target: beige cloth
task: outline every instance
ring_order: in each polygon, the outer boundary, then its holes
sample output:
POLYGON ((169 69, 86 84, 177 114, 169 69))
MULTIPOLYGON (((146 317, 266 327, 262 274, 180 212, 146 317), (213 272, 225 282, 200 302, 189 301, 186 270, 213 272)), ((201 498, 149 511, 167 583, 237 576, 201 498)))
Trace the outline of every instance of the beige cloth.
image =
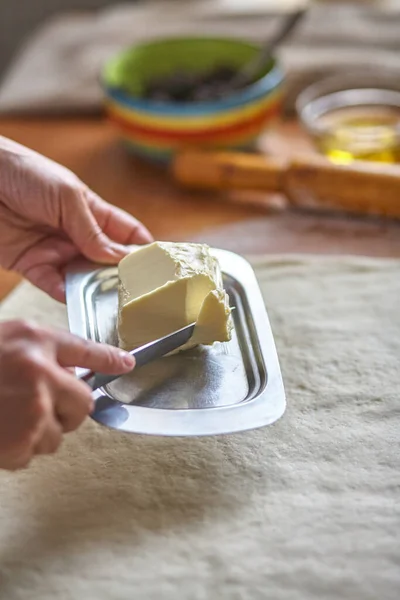
MULTIPOLYGON (((232 436, 197 439, 168 439, 119 434, 88 421, 78 432, 68 435, 59 455, 36 460, 29 470, 16 474, 0 473, 0 598, 7 600, 259 600, 398 600, 400 587, 400 447, 400 262, 388 260, 280 257, 258 260, 256 269, 274 330, 288 398, 288 412, 272 427, 232 436)), ((64 310, 25 284, 2 305, 1 318, 31 315, 46 323, 65 324, 64 310)))
MULTIPOLYGON (((239 37, 260 42, 268 39, 279 25, 277 14, 294 6, 297 2, 280 0, 281 8, 277 10, 277 2, 239 3, 220 0, 160 0, 156 2, 118 4, 92 14, 78 13, 58 16, 42 27, 28 42, 16 59, 0 87, 0 114, 12 112, 23 113, 100 111, 102 106, 102 93, 99 82, 99 73, 104 62, 115 53, 131 44, 157 37, 180 35, 218 35, 239 37)), ((292 112, 297 93, 310 83, 323 77, 347 71, 371 70, 375 74, 387 69, 393 73, 393 84, 400 79, 400 0, 375 0, 348 5, 337 2, 311 3, 310 12, 288 42, 279 49, 278 55, 287 73, 287 110, 292 112)))

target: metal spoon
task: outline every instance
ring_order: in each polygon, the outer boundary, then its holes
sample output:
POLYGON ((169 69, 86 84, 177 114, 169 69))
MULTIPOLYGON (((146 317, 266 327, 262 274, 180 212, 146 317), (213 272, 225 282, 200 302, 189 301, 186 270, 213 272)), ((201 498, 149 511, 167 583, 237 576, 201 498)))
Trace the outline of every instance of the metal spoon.
POLYGON ((262 69, 270 59, 276 47, 290 34, 306 13, 307 9, 303 7, 289 15, 284 19, 281 27, 271 39, 263 45, 257 55, 236 73, 231 82, 233 88, 244 87, 252 83, 262 69))

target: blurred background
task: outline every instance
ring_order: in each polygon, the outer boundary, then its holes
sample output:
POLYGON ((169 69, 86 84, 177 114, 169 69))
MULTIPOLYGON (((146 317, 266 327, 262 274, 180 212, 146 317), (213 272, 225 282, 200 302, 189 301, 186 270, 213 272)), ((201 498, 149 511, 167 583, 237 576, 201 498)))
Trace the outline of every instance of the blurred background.
MULTIPOLYGON (((338 186, 334 162, 345 163, 367 160, 383 163, 400 163, 400 0, 0 0, 0 133, 33 148, 69 167, 101 196, 136 215, 148 225, 157 239, 198 240, 244 253, 279 251, 322 251, 400 256, 398 227, 310 215, 307 203, 309 197, 343 212, 400 216, 397 189, 390 195, 379 177, 373 186, 365 184, 360 198, 358 179, 338 186), (219 170, 197 165, 198 158, 179 175, 171 169, 159 168, 158 162, 170 166, 189 145, 229 150, 227 160, 237 176, 227 194, 192 194, 192 188, 203 186, 205 176, 219 170), (290 169, 293 157, 306 156, 305 173, 313 161, 322 159, 326 173, 323 190, 307 189, 300 200, 281 188, 281 164, 290 169), (207 77, 234 69, 233 79, 242 73, 259 53, 273 42, 286 23, 297 11, 303 14, 297 25, 268 52, 253 79, 237 89, 228 82, 218 81, 210 102, 191 100, 209 95, 207 77), (237 150, 255 150, 245 164, 237 157, 237 150), (303 203, 307 210, 302 213, 285 209, 303 203), (377 191, 370 202, 365 190, 377 191)), ((211 191, 219 185, 209 181, 211 191)))
MULTIPOLYGON (((59 14, 74 11, 94 11, 107 7, 114 7, 121 3, 112 0, 3 0, 0 3, 0 76, 5 73, 7 67, 24 41, 45 21, 59 14)), ((263 11, 279 13, 299 4, 296 0, 210 0, 199 3, 218 8, 263 11)), ((381 5, 394 10, 399 4, 398 0, 354 0, 350 2, 334 0, 318 0, 318 4, 331 5, 341 5, 345 4, 357 6, 373 7, 381 5)), ((131 0, 123 4, 155 4, 150 0, 131 0)), ((182 5, 199 4, 194 0, 184 0, 184 2, 178 0, 175 4, 182 5)), ((164 6, 166 11, 174 2, 170 0, 156 3, 164 6)))
POLYGON ((89 10, 98 9, 114 3, 112 0, 18 0, 18 2, 11 0, 3 0, 0 4, 0 76, 5 70, 7 66, 21 45, 36 28, 44 21, 60 12, 74 10, 89 10))
MULTIPOLYGON (((250 83, 261 82, 256 90, 248 88, 246 99, 231 99, 232 89, 220 90, 219 97, 225 99, 226 116, 238 132, 233 144, 224 139, 223 147, 239 147, 239 141, 260 135, 277 111, 277 95, 281 95, 278 112, 285 117, 297 115, 310 136, 316 138, 321 122, 316 120, 335 109, 349 108, 346 104, 338 106, 332 94, 356 87, 357 105, 366 107, 377 104, 376 96, 378 92, 379 114, 369 111, 366 124, 363 108, 354 122, 353 113, 347 110, 345 131, 341 126, 337 132, 341 143, 348 144, 348 124, 363 128, 350 152, 325 151, 334 158, 364 157, 397 162, 399 156, 400 32, 400 0, 133 0, 129 2, 106 0, 3 0, 0 4, 0 115, 17 114, 98 114, 103 111, 105 98, 119 127, 124 124, 124 134, 132 149, 144 156, 165 157, 172 147, 165 144, 164 137, 177 130, 167 111, 157 120, 158 132, 147 131, 144 145, 142 130, 159 111, 152 101, 169 99, 158 83, 158 91, 152 99, 144 89, 153 86, 158 76, 168 73, 174 78, 168 84, 175 86, 174 102, 193 74, 203 75, 214 66, 238 70, 245 67, 260 46, 271 44, 291 14, 302 11, 302 17, 288 35, 276 43, 250 83), (169 46, 149 52, 141 50, 141 44, 160 39, 212 36, 219 44, 169 46), (375 152, 375 145, 388 141, 395 149, 391 154, 375 152), (306 98, 299 95, 312 84, 322 85, 318 90, 312 89, 306 98), (116 64, 115 57, 130 47, 131 53, 116 64), (338 75, 342 80, 326 87, 324 80, 338 75), (244 128, 249 110, 254 117, 252 127, 244 128), (371 94, 359 91, 365 88, 379 90, 371 94), (148 118, 142 121, 141 109, 148 111, 148 118), (123 99, 120 94, 128 91, 132 97, 123 99), (222 38, 227 38, 231 41, 223 48, 222 38), (137 133, 132 133, 132 122, 138 126, 137 133), (229 113, 235 106, 236 116, 229 113), (186 82, 182 78, 182 68, 185 72, 186 82), (374 148, 368 146, 372 137, 374 148), (364 148, 358 153, 359 142, 364 148), (260 124, 256 131, 256 116, 260 124), (262 115, 260 102, 264 102, 262 115)), ((222 126, 222 121, 191 108, 192 116, 203 120, 199 139, 210 139, 211 124, 222 126)), ((324 128, 336 128, 344 112, 324 120, 324 128)), ((315 139, 318 149, 332 141, 315 139)), ((192 132, 191 125, 182 121, 178 126, 192 132)), ((171 109, 179 119, 180 104, 171 109)), ((198 99, 207 99, 203 88, 198 99)), ((200 83, 192 80, 193 89, 200 83)))

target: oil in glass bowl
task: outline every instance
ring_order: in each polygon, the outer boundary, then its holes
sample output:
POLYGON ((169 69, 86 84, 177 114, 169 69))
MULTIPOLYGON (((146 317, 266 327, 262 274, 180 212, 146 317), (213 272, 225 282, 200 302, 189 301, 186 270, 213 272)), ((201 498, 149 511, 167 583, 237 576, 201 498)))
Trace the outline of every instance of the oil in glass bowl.
POLYGON ((321 132, 314 137, 319 150, 334 162, 347 163, 358 160, 392 163, 400 162, 400 108, 369 106, 358 106, 341 108, 331 111, 320 117, 321 132))
POLYGON ((357 82, 357 78, 330 78, 311 86, 300 95, 297 102, 297 110, 303 124, 312 137, 318 150, 333 161, 339 163, 349 163, 355 160, 395 163, 400 163, 400 88, 396 89, 396 79, 389 78, 389 83, 393 88, 388 87, 388 78, 384 81, 365 79, 357 82))

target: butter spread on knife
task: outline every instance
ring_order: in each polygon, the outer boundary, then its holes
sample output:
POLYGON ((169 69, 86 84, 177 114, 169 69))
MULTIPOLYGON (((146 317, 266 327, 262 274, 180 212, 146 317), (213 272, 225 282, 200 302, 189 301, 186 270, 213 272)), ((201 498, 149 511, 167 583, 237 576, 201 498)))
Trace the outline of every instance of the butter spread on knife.
POLYGON ((157 242, 138 248, 119 262, 119 301, 118 326, 119 344, 124 349, 131 350, 184 327, 195 321, 196 325, 191 341, 180 349, 184 349, 200 344, 210 345, 217 341, 230 341, 233 326, 228 296, 223 288, 222 276, 218 261, 211 253, 207 245, 188 243, 157 242))

